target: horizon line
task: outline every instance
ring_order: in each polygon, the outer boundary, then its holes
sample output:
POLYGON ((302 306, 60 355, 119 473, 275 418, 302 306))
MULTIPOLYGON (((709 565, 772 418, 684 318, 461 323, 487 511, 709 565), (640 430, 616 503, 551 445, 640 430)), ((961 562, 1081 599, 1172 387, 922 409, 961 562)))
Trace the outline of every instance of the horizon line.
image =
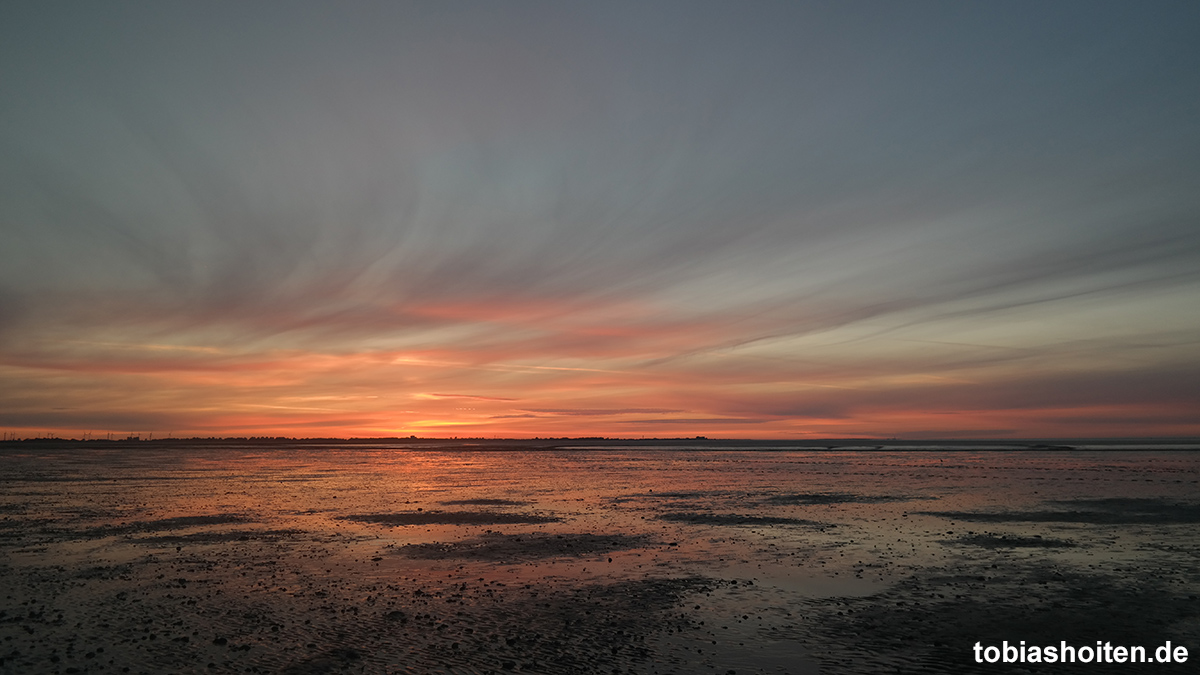
POLYGON ((97 443, 247 442, 271 443, 276 442, 336 442, 359 443, 382 442, 435 442, 439 443, 476 442, 535 443, 597 441, 626 443, 657 442, 757 443, 768 444, 819 445, 831 443, 913 444, 918 443, 946 444, 957 443, 1015 444, 1042 443, 1135 443, 1158 444, 1179 443, 1200 444, 1200 437, 1182 436, 1096 437, 1027 437, 1013 438, 979 437, 916 438, 851 436, 795 439, 781 438, 753 438, 694 436, 647 437, 569 436, 499 437, 473 436, 449 437, 385 436, 318 437, 260 436, 164 436, 156 438, 132 434, 121 438, 77 438, 56 436, 6 437, 0 438, 0 443, 46 442, 97 443))

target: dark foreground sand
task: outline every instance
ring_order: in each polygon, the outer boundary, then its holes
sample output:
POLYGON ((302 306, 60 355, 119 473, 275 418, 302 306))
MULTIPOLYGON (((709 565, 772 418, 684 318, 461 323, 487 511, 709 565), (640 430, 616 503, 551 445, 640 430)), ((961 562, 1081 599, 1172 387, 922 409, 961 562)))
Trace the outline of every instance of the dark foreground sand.
POLYGON ((120 453, 83 448, 65 450, 7 449, 0 509, 0 673, 839 673, 1190 672, 1200 660, 1200 458, 1181 453, 961 453, 515 452, 215 448, 181 452, 167 447, 120 453), (1192 656, 1187 664, 976 664, 972 644, 1040 644, 1185 645, 1192 656))

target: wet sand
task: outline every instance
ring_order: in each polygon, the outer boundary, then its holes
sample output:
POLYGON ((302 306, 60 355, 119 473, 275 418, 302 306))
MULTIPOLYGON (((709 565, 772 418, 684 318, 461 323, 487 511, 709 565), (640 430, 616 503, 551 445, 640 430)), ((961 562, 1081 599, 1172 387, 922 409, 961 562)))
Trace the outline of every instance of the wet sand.
POLYGON ((1159 451, 851 451, 615 448, 580 450, 370 446, 174 446, 143 443, 134 448, 18 446, 0 447, 0 673, 837 673, 1184 672, 1190 665, 1145 664, 1052 666, 973 663, 975 641, 1159 646, 1168 639, 1200 658, 1200 453, 1159 451))

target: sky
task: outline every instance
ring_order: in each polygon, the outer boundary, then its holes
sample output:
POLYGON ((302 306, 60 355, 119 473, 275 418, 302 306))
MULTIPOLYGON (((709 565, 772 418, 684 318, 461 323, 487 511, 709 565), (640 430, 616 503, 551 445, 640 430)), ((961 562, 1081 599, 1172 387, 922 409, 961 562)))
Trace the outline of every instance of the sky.
POLYGON ((10 435, 421 437, 1023 438, 1200 436, 1200 25, 1196 2, 294 2, 4 2, 0 7, 0 430, 10 435))

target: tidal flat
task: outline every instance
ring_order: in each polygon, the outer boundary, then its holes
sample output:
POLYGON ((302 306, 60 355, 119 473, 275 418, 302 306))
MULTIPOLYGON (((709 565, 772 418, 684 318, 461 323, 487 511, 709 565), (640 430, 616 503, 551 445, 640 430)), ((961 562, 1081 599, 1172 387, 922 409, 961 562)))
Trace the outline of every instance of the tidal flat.
POLYGON ((139 442, 12 442, 0 449, 0 673, 374 673, 836 674, 849 673, 1176 672, 1187 665, 975 663, 974 643, 1143 645, 1150 651, 1169 640, 1200 661, 1200 452, 1190 447, 1045 448, 940 446, 821 449, 787 445, 569 443, 564 444, 139 442))

